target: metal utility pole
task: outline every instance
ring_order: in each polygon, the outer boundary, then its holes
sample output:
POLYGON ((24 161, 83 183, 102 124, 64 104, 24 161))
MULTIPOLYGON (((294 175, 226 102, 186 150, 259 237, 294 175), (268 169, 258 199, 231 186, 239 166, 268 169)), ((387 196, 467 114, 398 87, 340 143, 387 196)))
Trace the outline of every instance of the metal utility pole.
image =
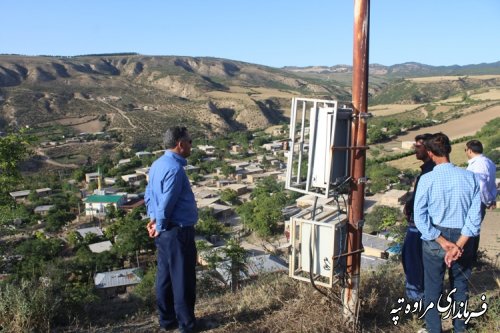
POLYGON ((368 54, 369 28, 369 0, 354 0, 354 29, 353 62, 352 103, 355 118, 352 123, 352 132, 351 145, 352 149, 351 164, 351 173, 353 181, 351 189, 349 204, 349 221, 347 233, 347 284, 343 294, 344 310, 344 317, 349 323, 357 324, 359 301, 358 295, 360 279, 361 247, 362 229, 364 218, 363 210, 364 202, 366 147, 366 120, 368 101, 368 82, 369 58, 368 54))

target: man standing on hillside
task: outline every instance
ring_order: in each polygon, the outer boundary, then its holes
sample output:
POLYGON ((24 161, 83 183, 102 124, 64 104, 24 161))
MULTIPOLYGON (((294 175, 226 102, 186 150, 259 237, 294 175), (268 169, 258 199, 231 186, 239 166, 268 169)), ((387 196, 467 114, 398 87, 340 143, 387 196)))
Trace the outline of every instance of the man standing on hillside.
MULTIPOLYGON (((466 145, 465 152, 468 158, 468 165, 467 169, 475 174, 479 182, 481 202, 481 218, 484 219, 486 213, 486 209, 496 209, 496 202, 497 190, 495 180, 496 182, 496 166, 492 161, 482 154, 483 152, 483 146, 481 142, 477 140, 470 140, 466 145)), ((474 239, 476 254, 479 244, 479 236, 474 239)))
MULTIPOLYGON (((442 133, 435 133, 424 143, 429 155, 436 165, 433 170, 420 178, 419 185, 415 195, 414 212, 415 223, 422 236, 422 245, 425 289, 424 294, 425 309, 428 309, 425 318, 427 330, 432 333, 441 332, 441 322, 439 313, 437 309, 439 299, 442 293, 442 287, 446 266, 449 267, 451 289, 457 288, 453 295, 454 309, 459 309, 461 302, 465 302, 468 298, 468 280, 471 274, 471 270, 474 253, 474 244, 468 239, 479 234, 481 219, 480 205, 481 206, 479 183, 472 172, 461 169, 450 163, 449 156, 451 149, 451 144, 447 136, 442 133), (434 306, 430 307, 431 302, 434 306)), ((454 332, 466 332, 465 318, 453 320, 454 332)))
POLYGON ((150 221, 147 226, 149 236, 154 238, 157 249, 157 266, 156 289, 160 328, 167 330, 172 329, 178 326, 181 332, 193 332, 199 325, 196 320, 194 312, 196 296, 196 248, 194 238, 195 231, 194 227, 198 219, 198 212, 193 192, 183 167, 187 164, 186 159, 191 153, 192 141, 186 127, 171 127, 165 132, 164 141, 166 152, 152 164, 149 174, 149 181, 145 194, 145 200, 150 221))
POLYGON ((420 177, 425 174, 433 170, 435 164, 429 156, 425 147, 424 142, 433 135, 427 133, 416 136, 414 145, 415 153, 415 157, 424 163, 420 167, 421 171, 420 175, 416 177, 415 185, 412 198, 407 201, 404 208, 404 212, 408 223, 408 227, 402 250, 402 262, 406 278, 406 292, 408 300, 417 301, 423 299, 424 293, 424 278, 422 258, 422 245, 421 234, 416 227, 414 221, 414 199, 420 177))

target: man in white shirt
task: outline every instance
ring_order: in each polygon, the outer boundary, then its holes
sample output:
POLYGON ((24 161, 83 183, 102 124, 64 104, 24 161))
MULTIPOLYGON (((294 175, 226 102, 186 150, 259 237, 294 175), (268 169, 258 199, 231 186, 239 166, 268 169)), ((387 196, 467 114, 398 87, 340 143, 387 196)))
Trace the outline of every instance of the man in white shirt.
MULTIPOLYGON (((481 220, 483 220, 486 213, 486 209, 496 209, 496 202, 497 190, 495 180, 496 182, 496 166, 491 160, 483 155, 483 146, 481 142, 477 140, 470 140, 466 145, 465 152, 468 158, 468 167, 466 169, 474 173, 479 182, 480 187, 481 207, 481 220)), ((480 236, 476 236, 473 240, 474 241, 475 255, 472 262, 476 263, 477 259, 477 252, 479 244, 480 236)))
POLYGON ((481 208, 482 218, 484 219, 486 209, 492 209, 496 208, 496 200, 497 192, 495 180, 496 180, 496 166, 492 161, 483 155, 483 147, 481 142, 477 140, 472 140, 467 142, 465 151, 468 158, 468 167, 466 169, 474 173, 479 181, 480 187, 481 202, 482 202, 481 208))

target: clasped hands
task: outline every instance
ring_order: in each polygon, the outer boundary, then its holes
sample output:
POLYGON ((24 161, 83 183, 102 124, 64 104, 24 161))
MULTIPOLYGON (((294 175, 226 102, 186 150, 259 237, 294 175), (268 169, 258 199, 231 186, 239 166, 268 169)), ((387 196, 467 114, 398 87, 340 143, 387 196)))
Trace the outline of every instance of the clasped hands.
POLYGON ((451 267, 452 264, 460 258, 463 252, 463 248, 454 243, 444 239, 444 240, 440 242, 440 244, 445 251, 446 253, 444 259, 445 263, 447 267, 451 267))
POLYGON ((154 238, 158 236, 159 234, 159 233, 156 229, 156 221, 154 220, 150 220, 147 225, 146 227, 148 232, 148 234, 150 238, 154 238))

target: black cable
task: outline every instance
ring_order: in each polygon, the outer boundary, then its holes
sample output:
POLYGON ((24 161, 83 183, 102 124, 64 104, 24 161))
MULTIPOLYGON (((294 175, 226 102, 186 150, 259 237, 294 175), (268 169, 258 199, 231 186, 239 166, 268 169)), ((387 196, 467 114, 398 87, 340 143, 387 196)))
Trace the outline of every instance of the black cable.
MULTIPOLYGON (((323 295, 329 299, 330 299, 330 296, 324 292, 317 286, 316 286, 313 275, 313 251, 312 240, 313 228, 316 226, 313 224, 311 224, 311 230, 309 240, 309 261, 310 259, 309 266, 309 275, 311 283, 314 288, 315 289, 323 295)), ((315 221, 316 209, 318 197, 316 196, 315 196, 312 213, 312 218, 310 219, 314 222, 315 221)))

